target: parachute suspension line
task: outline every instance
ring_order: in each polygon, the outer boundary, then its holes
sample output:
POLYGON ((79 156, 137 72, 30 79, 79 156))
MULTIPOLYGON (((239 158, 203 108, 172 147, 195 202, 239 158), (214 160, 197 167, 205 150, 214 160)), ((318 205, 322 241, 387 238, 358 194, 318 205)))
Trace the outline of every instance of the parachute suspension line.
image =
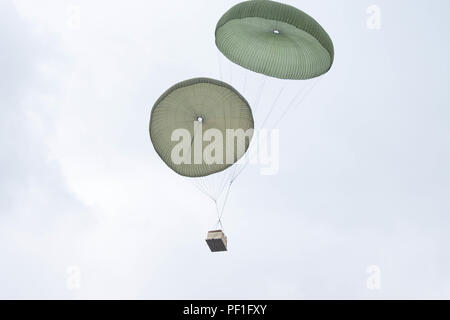
MULTIPOLYGON (((219 194, 221 195, 223 192, 225 186, 228 181, 228 172, 226 172, 227 170, 224 170, 219 189, 219 194)), ((233 63, 230 62, 229 64, 230 68, 230 84, 232 84, 232 75, 233 63)), ((228 141, 226 135, 226 133, 224 138, 225 140, 225 146, 227 142, 228 141)), ((240 69, 241 73, 242 72, 242 68, 238 68, 238 73, 240 69)), ((230 166, 232 167, 237 164, 235 162, 234 164, 230 166)), ((225 154, 225 158, 227 156, 226 152, 225 154)), ((229 168, 228 168, 228 170, 232 170, 229 168)), ((237 84, 236 82, 236 86, 237 88, 237 84)), ((228 150, 228 148, 225 149, 228 150)), ((231 121, 230 122, 231 124, 231 121)))
POLYGON ((218 192, 218 187, 217 187, 219 183, 220 179, 220 172, 212 175, 211 183, 218 198, 219 193, 218 192))
POLYGON ((222 219, 224 212, 225 207, 228 200, 229 195, 232 183, 232 182, 233 181, 229 182, 227 189, 221 208, 220 209, 217 200, 216 203, 216 207, 218 215, 218 218, 217 225, 218 223, 223 231, 222 219))
MULTIPOLYGON (((237 177, 243 170, 246 166, 248 162, 248 155, 249 154, 245 153, 241 160, 235 163, 231 169, 228 176, 228 180, 230 181, 230 185, 237 177), (239 166, 243 166, 241 170, 237 170, 239 166), (241 161, 245 163, 242 164, 238 163, 241 161), (238 172, 238 174, 235 173, 238 172)), ((261 100, 263 90, 266 83, 266 81, 267 77, 264 76, 259 88, 256 93, 255 102, 254 115, 260 104, 260 100, 261 100)), ((247 69, 246 72, 248 72, 247 69)))
POLYGON ((220 51, 217 51, 218 64, 219 68, 219 72, 220 80, 223 81, 222 66, 220 54, 220 51))
POLYGON ((230 63, 230 65, 229 70, 230 74, 229 78, 230 76, 229 84, 232 85, 232 81, 233 77, 232 78, 233 68, 233 64, 230 63))
MULTIPOLYGON (((274 123, 273 127, 275 127, 283 118, 290 109, 292 105, 300 105, 312 90, 320 78, 316 78, 317 80, 311 84, 309 88, 302 87, 290 102, 287 107, 284 111, 279 119, 274 123), (293 103, 301 96, 301 93, 305 93, 297 104, 293 103)), ((269 112, 263 122, 259 127, 259 129, 262 129, 269 118, 274 109, 276 104, 286 87, 286 83, 284 83, 269 110, 269 112)), ((230 179, 233 181, 238 177, 246 167, 249 164, 247 160, 243 165, 241 169, 230 179)))
POLYGON ((210 194, 212 199, 216 199, 217 197, 217 196, 214 191, 213 188, 211 188, 209 181, 207 177, 202 177, 201 176, 200 181, 204 189, 209 194, 210 194))
POLYGON ((232 182, 228 182, 227 190, 223 199, 222 204, 220 204, 220 195, 218 198, 214 199, 213 199, 216 209, 217 217, 217 221, 215 225, 215 227, 220 226, 220 227, 223 231, 223 226, 222 219, 224 212, 225 207, 228 200, 232 182))
POLYGON ((212 188, 211 188, 209 183, 208 182, 208 176, 206 177, 202 177, 194 178, 193 182, 196 187, 207 196, 212 200, 215 201, 217 198, 217 196, 212 188))
POLYGON ((242 160, 246 160, 247 158, 247 153, 245 153, 241 159, 233 165, 234 169, 233 167, 228 174, 228 180, 230 181, 230 185, 232 184, 234 180, 235 174, 239 165, 242 165, 239 163, 238 162, 242 160))
MULTIPOLYGON (((224 171, 220 178, 219 178, 217 194, 218 194, 218 198, 222 194, 227 184, 231 184, 231 179, 230 179, 233 175, 231 172, 235 169, 238 164, 236 162, 232 167, 224 171)), ((245 96, 246 89, 247 85, 247 80, 249 71, 247 69, 243 68, 239 68, 237 72, 240 72, 240 79, 243 78, 241 94, 245 96)), ((233 65, 234 64, 230 63, 230 83, 231 85, 232 77, 232 71, 233 65)), ((244 158, 246 155, 245 153, 244 158)))
POLYGON ((289 104, 282 114, 274 124, 274 127, 283 119, 286 114, 290 109, 293 105, 300 105, 306 98, 319 81, 321 79, 320 77, 315 80, 312 83, 306 90, 302 89, 299 92, 289 104), (300 95, 301 97, 299 101, 296 103, 294 103, 297 99, 300 95), (301 94, 303 91, 304 93, 304 95, 302 97, 301 94))
MULTIPOLYGON (((234 180, 235 173, 236 167, 241 164, 236 163, 227 170, 223 171, 223 174, 217 179, 219 180, 218 185, 216 180, 215 186, 218 186, 217 193, 217 197, 220 197, 227 185, 232 183, 231 178, 234 180)), ((242 90, 241 92, 244 97, 247 90, 248 75, 249 71, 245 68, 238 68, 238 72, 243 73, 243 76, 238 78, 240 79, 243 78, 242 86, 242 90)), ((222 55, 221 55, 220 51, 217 51, 218 62, 219 66, 219 70, 221 81, 225 76, 223 73, 222 55)), ((233 85, 232 80, 233 82, 233 63, 229 62, 229 74, 230 84, 233 85)), ((261 85, 257 93, 256 100, 258 104, 262 94, 262 90, 264 86, 265 78, 261 85)), ((243 157, 247 157, 246 153, 243 157)))
POLYGON ((245 97, 246 88, 247 82, 248 71, 246 68, 244 74, 244 79, 242 91, 242 95, 245 97))
MULTIPOLYGON (((215 174, 215 176, 219 176, 220 175, 221 176, 217 178, 215 185, 217 188, 217 197, 220 197, 222 194, 225 187, 229 181, 229 173, 232 169, 233 170, 232 165, 231 167, 227 169, 222 172, 215 174), (228 173, 227 171, 228 169, 228 173)), ((232 64, 230 64, 230 82, 231 80, 231 76, 232 64)), ((245 76, 244 83, 245 85, 246 79, 246 78, 245 76)), ((246 77, 246 72, 245 75, 246 77)), ((234 166, 236 165, 235 163, 234 166)))
MULTIPOLYGON (((229 171, 227 172, 225 171, 221 180, 222 180, 219 186, 219 195, 221 195, 226 186, 227 182, 231 184, 232 183, 231 179, 234 175, 234 171, 236 171, 236 167, 240 165, 239 163, 235 163, 232 167, 228 169, 229 171)), ((243 81, 241 94, 245 96, 245 94, 247 87, 247 80, 249 72, 246 68, 238 68, 239 72, 241 73, 239 78, 243 78, 243 81)), ((231 62, 230 64, 230 74, 232 69, 233 64, 231 62)), ((244 154, 243 158, 244 158, 248 155, 244 154)), ((230 82, 231 80, 231 75, 230 77, 230 82)))
MULTIPOLYGON (((222 195, 224 190, 226 186, 229 181, 228 177, 229 173, 226 171, 225 170, 222 174, 222 178, 219 185, 218 194, 221 195, 222 195)), ((230 168, 226 170, 231 170, 231 168, 230 168)))
POLYGON ((219 186, 219 180, 220 180, 219 176, 221 172, 215 174, 204 177, 201 178, 204 183, 205 189, 209 190, 209 194, 211 194, 213 198, 213 200, 218 200, 216 199, 220 198, 221 192, 219 186))
MULTIPOLYGON (((229 181, 226 170, 209 176, 199 178, 197 188, 204 193, 215 202, 222 195, 225 188, 229 181)), ((233 78, 233 64, 229 62, 229 74, 224 73, 223 55, 217 50, 217 60, 220 79, 222 82, 224 78, 229 78, 230 84, 232 84, 233 78)), ((239 68, 239 70, 245 70, 244 85, 244 91, 246 90, 247 80, 247 69, 239 68)))
MULTIPOLYGON (((272 113, 275 108, 277 103, 283 92, 286 88, 287 84, 288 83, 284 82, 269 109, 263 122, 258 126, 258 130, 262 129, 272 113)), ((238 163, 236 164, 233 172, 230 178, 231 183, 242 173, 247 166, 249 162, 248 157, 248 153, 246 153, 243 158, 245 160, 244 162, 239 169, 239 171, 237 168, 239 164, 238 163)), ((262 84, 258 93, 258 101, 256 106, 260 105, 259 104, 260 99, 262 95, 262 90, 265 84, 266 78, 264 78, 264 82, 262 84)))
POLYGON ((257 94, 257 99, 255 103, 255 106, 254 111, 255 113, 258 108, 260 103, 259 103, 261 99, 263 89, 265 85, 266 81, 266 77, 264 77, 257 94))
MULTIPOLYGON (((200 180, 199 182, 198 180, 199 184, 196 183, 196 181, 193 181, 194 186, 203 193, 207 196, 213 201, 216 201, 214 196, 210 193, 207 190, 207 189, 202 186, 200 180)), ((199 179, 201 179, 200 177, 199 179)))
MULTIPOLYGON (((224 190, 227 183, 229 181, 228 176, 228 172, 224 172, 223 175, 223 176, 220 182, 218 192, 220 196, 223 192, 223 190, 224 190)), ((231 168, 227 169, 230 170, 231 170, 231 168)))
POLYGON ((216 211, 217 215, 217 219, 218 219, 215 225, 214 229, 217 229, 217 227, 221 227, 220 228, 223 232, 224 228, 223 230, 223 224, 222 224, 220 211, 219 209, 217 200, 213 201, 215 202, 216 211))
POLYGON ((259 129, 262 129, 269 118, 269 117, 275 108, 276 104, 278 101, 280 97, 286 86, 286 81, 281 88, 279 92, 271 106, 264 120, 259 127, 259 129))

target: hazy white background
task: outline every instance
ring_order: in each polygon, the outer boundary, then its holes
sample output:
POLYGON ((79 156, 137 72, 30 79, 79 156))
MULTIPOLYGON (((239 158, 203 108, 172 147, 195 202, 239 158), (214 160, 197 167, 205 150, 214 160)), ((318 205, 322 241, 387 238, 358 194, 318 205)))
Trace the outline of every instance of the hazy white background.
POLYGON ((261 176, 257 167, 249 167, 234 184, 224 220, 229 241, 229 253, 211 255, 204 241, 207 230, 215 223, 214 206, 191 184, 167 168, 154 151, 147 132, 151 106, 163 91, 178 81, 199 76, 219 77, 217 50, 214 43, 214 27, 221 14, 238 1, 62 1, 0 0, 0 298, 290 298, 450 298, 450 61, 448 0, 420 1, 286 1, 315 17, 329 33, 335 44, 335 63, 299 108, 294 108, 280 124, 281 154, 279 175, 261 176), (381 11, 381 29, 369 29, 367 8, 375 4, 381 11), (378 286, 367 285, 374 273, 366 268, 375 265, 378 286))

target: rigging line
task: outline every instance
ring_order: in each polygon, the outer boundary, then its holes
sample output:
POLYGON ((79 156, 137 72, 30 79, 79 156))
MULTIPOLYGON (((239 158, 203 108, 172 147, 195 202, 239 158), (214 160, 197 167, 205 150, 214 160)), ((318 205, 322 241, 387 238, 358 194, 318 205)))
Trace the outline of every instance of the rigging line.
POLYGON ((221 182, 219 186, 218 193, 218 199, 222 195, 225 188, 227 184, 229 184, 231 180, 229 178, 229 172, 224 172, 222 181, 221 182))
POLYGON ((220 212, 219 205, 218 201, 217 203, 216 201, 216 209, 218 216, 218 220, 216 224, 216 225, 221 227, 220 228, 223 232, 224 230, 224 229, 222 221, 222 216, 223 210, 222 208, 222 212, 220 212))
POLYGON ((216 184, 213 184, 213 182, 210 182, 209 186, 210 190, 212 190, 211 192, 215 194, 213 194, 214 198, 215 199, 219 199, 220 195, 217 193, 217 189, 216 184))
MULTIPOLYGON (((223 155, 225 159, 222 160, 225 160, 226 163, 228 159, 228 152, 230 151, 228 147, 227 146, 228 141, 227 136, 227 132, 223 141, 225 142, 225 151, 223 155)), ((230 120, 232 119, 229 119, 229 121, 226 121, 231 128, 231 123, 235 122, 230 120)), ((224 174, 223 179, 223 181, 226 181, 227 175, 228 174, 224 174)), ((219 189, 219 195, 223 192, 221 191, 223 190, 219 189)), ((229 110, 231 117, 231 106, 229 110)), ((231 70, 232 63, 230 64, 230 68, 231 70)), ((239 119, 239 118, 240 117, 236 118, 239 119)), ((233 151, 234 153, 234 148, 233 151)), ((240 122, 239 120, 238 122, 240 122)), ((232 164, 231 165, 232 167, 232 164)))
MULTIPOLYGON (((229 183, 233 183, 234 179, 244 170, 238 170, 239 166, 245 168, 248 162, 249 162, 248 157, 248 147, 246 151, 241 158, 232 165, 229 172, 227 172, 227 176, 225 180, 224 178, 224 182, 230 181, 229 182, 229 183), (239 172, 236 176, 236 171, 239 172), (243 162, 245 163, 240 163, 243 162)), ((224 183, 221 188, 220 190, 220 194, 222 194, 223 190, 225 189, 226 183, 224 183)), ((249 147, 250 149, 250 145, 249 143, 249 147)))
POLYGON ((217 200, 214 201, 216 206, 216 210, 218 221, 220 218, 220 210, 219 209, 217 200))
MULTIPOLYGON (((269 118, 269 117, 275 108, 276 103, 280 97, 282 93, 285 89, 287 85, 286 81, 282 87, 281 87, 279 92, 271 106, 267 115, 265 119, 259 128, 260 129, 262 129, 269 118)), ((247 162, 245 162, 240 170, 232 177, 232 181, 233 181, 244 171, 247 166, 249 162, 248 160, 247 162)), ((300 93, 303 92, 304 88, 302 88, 299 92, 294 98, 292 101, 295 101, 300 93)))
MULTIPOLYGON (((240 175, 247 166, 249 162, 249 158, 248 153, 247 151, 244 156, 245 161, 241 166, 240 170, 237 169, 238 166, 236 166, 230 179, 231 183, 240 175)), ((274 109, 276 103, 284 90, 286 86, 286 81, 280 89, 278 94, 273 102, 265 119, 259 127, 259 129, 262 129, 267 120, 274 109)), ((260 95, 262 95, 262 91, 261 91, 260 95)), ((261 85, 261 90, 262 90, 262 86, 261 85)), ((266 78, 264 78, 265 82, 266 78)), ((258 99, 258 103, 259 105, 259 101, 258 99)))
POLYGON ((248 70, 246 69, 245 69, 244 76, 244 81, 242 90, 242 94, 245 98, 246 87, 247 83, 248 70))
POLYGON ((303 86, 303 84, 300 88, 296 93, 294 96, 287 105, 287 108, 284 110, 289 109, 289 108, 298 98, 299 97, 300 97, 303 92, 304 94, 306 87, 307 89, 308 83, 307 84, 303 86))
MULTIPOLYGON (((224 173, 221 178, 220 181, 218 192, 218 198, 221 195, 222 191, 222 186, 226 180, 226 176, 228 176, 224 173)), ((223 158, 226 158, 228 149, 225 147, 225 153, 223 154, 223 158)), ((224 117, 226 120, 225 109, 224 111, 224 117)), ((227 127, 226 122, 225 123, 225 127, 227 127)), ((224 171, 228 170, 228 168, 224 170, 224 171)), ((221 159, 224 160, 225 160, 226 163, 226 159, 221 159)), ((225 145, 226 145, 226 140, 225 141, 225 145)), ((224 138, 226 139, 226 137, 224 138)))
MULTIPOLYGON (((230 172, 225 172, 222 174, 222 178, 220 182, 218 190, 218 194, 221 195, 225 186, 227 181, 227 177, 229 173, 230 172)), ((231 168, 230 169, 231 171, 231 168)))
POLYGON ((233 70, 232 69, 233 65, 234 64, 230 63, 230 69, 229 67, 230 71, 230 77, 229 84, 232 85, 232 74, 233 70))
POLYGON ((236 72, 240 75, 236 78, 236 90, 238 87, 238 81, 239 83, 239 89, 241 89, 240 93, 245 97, 246 85, 247 81, 247 77, 248 69, 240 67, 238 67, 238 71, 236 72))
POLYGON ((213 184, 215 191, 216 195, 217 193, 217 199, 220 195, 220 185, 222 184, 223 176, 223 171, 226 171, 228 169, 224 169, 224 170, 217 172, 213 174, 214 176, 214 180, 213 184))
POLYGON ((268 78, 264 77, 261 85, 260 86, 260 87, 257 93, 257 100, 256 100, 254 112, 256 113, 257 108, 258 110, 259 103, 261 99, 263 89, 265 85, 266 81, 266 79, 268 78))
MULTIPOLYGON (((238 159, 233 165, 228 173, 227 178, 229 179, 227 180, 231 180, 237 167, 237 162, 240 160, 238 159)), ((233 145, 233 149, 234 151, 234 147, 233 145)), ((233 143, 234 145, 234 142, 233 143)))
POLYGON ((259 128, 260 129, 262 129, 267 121, 269 117, 273 111, 276 104, 281 95, 284 90, 286 86, 286 83, 284 83, 284 84, 281 88, 272 105, 269 110, 269 111, 264 120, 259 128))
MULTIPOLYGON (((320 78, 317 78, 312 84, 305 92, 303 96, 301 98, 299 102, 294 105, 299 105, 303 102, 312 90, 316 85, 319 82, 320 78)), ((282 114, 280 118, 275 122, 273 126, 275 127, 284 117, 289 110, 294 104, 295 103, 291 103, 285 110, 282 114)))
POLYGON ((220 211, 220 215, 219 220, 223 219, 222 218, 223 213, 225 206, 226 203, 228 199, 228 195, 230 191, 233 181, 228 181, 228 183, 223 185, 222 189, 218 198, 218 200, 223 193, 223 190, 227 185, 228 184, 227 192, 226 193, 223 201, 222 208, 220 211))
MULTIPOLYGON (((244 156, 233 164, 230 169, 228 173, 227 171, 227 176, 224 177, 224 182, 227 182, 227 179, 231 181, 236 171, 238 166, 237 162, 238 162, 248 154, 244 153, 244 156)), ((241 70, 241 74, 244 73, 244 85, 242 93, 244 95, 246 90, 247 84, 247 78, 249 74, 250 73, 248 69, 241 68, 238 70, 241 70)), ((260 88, 259 92, 257 92, 258 101, 258 105, 262 94, 262 89, 264 85, 266 79, 264 76, 263 80, 264 80, 260 86, 260 88)), ((222 194, 224 187, 225 189, 226 183, 224 183, 220 190, 219 194, 222 194)))
MULTIPOLYGON (((240 164, 240 168, 238 171, 238 167, 237 165, 233 173, 233 174, 230 179, 231 183, 241 174, 246 167, 250 161, 249 156, 249 151, 248 148, 246 152, 244 155, 241 159, 245 160, 243 162, 245 163, 240 164), (237 171, 237 175, 236 173, 237 171)), ((250 149, 250 146, 249 147, 250 149)))
MULTIPOLYGON (((257 93, 257 98, 254 109, 253 114, 256 114, 256 110, 257 110, 260 103, 261 98, 263 89, 265 85, 267 79, 268 78, 264 76, 261 84, 257 93)), ((235 168, 231 171, 230 172, 229 179, 232 181, 238 176, 235 174, 237 169, 237 166, 235 166, 235 168)), ((239 174, 243 171, 241 170, 240 169, 239 174)), ((245 163, 244 166, 245 167, 246 167, 245 163)), ((246 164, 248 162, 247 160, 246 164)), ((249 143, 250 145, 250 142, 249 143)))
MULTIPOLYGON (((245 153, 244 158, 245 156, 247 161, 245 161, 245 162, 240 170, 237 170, 238 166, 234 166, 236 167, 230 172, 229 180, 232 182, 241 174, 246 167, 249 161, 248 160, 247 153, 245 153)), ((259 89, 257 93, 257 100, 255 106, 254 112, 255 114, 258 107, 259 107, 263 89, 265 85, 267 78, 268 77, 264 77, 259 89)), ((279 94, 280 95, 282 90, 281 89, 279 94)))
POLYGON ((220 53, 219 51, 215 51, 217 52, 218 63, 219 67, 219 72, 220 80, 223 81, 222 69, 222 65, 221 60, 220 53))
POLYGON ((220 217, 218 205, 217 201, 215 201, 216 212, 217 214, 217 219, 218 219, 214 227, 214 229, 218 229, 217 228, 219 225, 222 230, 223 230, 223 226, 221 221, 221 217, 220 217))
MULTIPOLYGON (((241 170, 238 171, 238 168, 240 166, 244 166, 244 168, 247 162, 248 164, 248 148, 247 150, 241 158, 236 162, 232 171, 230 171, 230 173, 228 177, 230 181, 231 184, 234 180, 234 179, 240 174, 236 175, 236 171, 237 171, 240 173, 243 171, 241 170), (243 164, 237 163, 240 161, 245 161, 245 164, 243 164)), ((249 147, 251 142, 250 140, 249 147)))
POLYGON ((211 191, 209 192, 212 193, 215 199, 218 199, 220 195, 218 188, 219 180, 221 172, 217 172, 215 173, 204 177, 205 184, 207 189, 211 191))
MULTIPOLYGON (((218 191, 218 196, 219 198, 223 191, 223 187, 221 186, 224 186, 227 180, 228 171, 227 173, 228 168, 225 170, 221 172, 223 172, 219 186, 218 191)), ((225 108, 224 110, 224 118, 227 120, 229 120, 227 126, 227 121, 225 121, 225 126, 227 129, 229 124, 231 128, 231 120, 237 120, 241 119, 239 117, 235 118, 230 118, 226 117, 225 112, 225 108)), ((227 158, 227 152, 229 151, 227 147, 226 146, 225 148, 225 151, 222 157, 227 158)), ((225 136, 225 147, 227 142, 227 139, 225 136)), ((230 70, 232 70, 232 64, 230 64, 230 70)), ((231 106, 229 112, 231 115, 231 106)), ((230 167, 234 166, 233 165, 232 163, 230 167)), ((225 160, 226 163, 226 159, 222 159, 225 160)), ((239 71, 240 69, 242 73, 242 71, 240 68, 239 71)))
POLYGON ((197 185, 195 181, 193 181, 193 185, 208 197, 213 201, 216 201, 213 196, 208 193, 207 191, 203 190, 202 189, 199 185, 197 185))
POLYGON ((203 192, 211 196, 209 197, 213 199, 215 199, 216 198, 213 193, 210 192, 210 188, 208 188, 205 177, 199 177, 198 180, 196 180, 201 187, 204 191, 203 192))
POLYGON ((217 192, 216 188, 218 181, 218 177, 220 173, 221 172, 219 172, 208 176, 209 181, 211 182, 210 184, 212 189, 214 189, 214 193, 216 194, 217 192))
POLYGON ((236 175, 233 175, 231 179, 231 183, 233 183, 236 178, 240 175, 247 166, 249 162, 249 160, 247 160, 242 166, 240 170, 238 171, 236 175))
POLYGON ((208 184, 205 177, 200 177, 199 179, 199 183, 202 187, 203 191, 204 189, 206 193, 211 195, 211 198, 215 199, 216 198, 213 192, 211 192, 211 188, 209 188, 208 184))
MULTIPOLYGON (((233 163, 230 167, 230 168, 229 172, 227 172, 224 178, 224 182, 230 181, 232 177, 235 171, 236 171, 237 163, 240 159, 237 159, 237 161, 233 163)), ((222 193, 224 188, 225 188, 226 184, 223 184, 222 189, 221 187, 220 193, 222 193)), ((233 138, 233 153, 234 151, 234 140, 233 138)))
POLYGON ((219 188, 221 180, 221 172, 218 172, 213 175, 214 177, 214 181, 212 182, 214 190, 215 193, 217 198, 219 197, 219 188))
POLYGON ((225 206, 227 202, 231 187, 232 183, 231 181, 228 186, 228 187, 223 203, 222 208, 220 212, 219 220, 220 222, 223 216, 225 206))
MULTIPOLYGON (((281 87, 279 92, 271 106, 267 115, 265 119, 261 124, 258 129, 262 129, 266 123, 269 118, 269 117, 275 108, 276 103, 281 96, 282 92, 286 89, 287 84, 285 81, 282 87, 281 87)), ((240 170, 236 173, 238 174, 233 174, 232 178, 230 179, 233 181, 244 171, 248 164, 248 160, 246 163, 244 163, 240 170)), ((296 101, 299 96, 301 96, 301 93, 305 91, 305 87, 302 87, 299 91, 294 97, 288 105, 288 110, 290 105, 296 101)), ((285 114, 287 111, 286 109, 285 114)))
MULTIPOLYGON (((209 190, 207 184, 206 186, 206 182, 205 177, 198 177, 193 179, 193 184, 202 192, 214 201, 215 201, 215 199, 214 194, 212 194, 207 190, 209 190)), ((191 151, 192 145, 194 141, 195 136, 195 132, 191 140, 191 143, 189 151, 191 151)))

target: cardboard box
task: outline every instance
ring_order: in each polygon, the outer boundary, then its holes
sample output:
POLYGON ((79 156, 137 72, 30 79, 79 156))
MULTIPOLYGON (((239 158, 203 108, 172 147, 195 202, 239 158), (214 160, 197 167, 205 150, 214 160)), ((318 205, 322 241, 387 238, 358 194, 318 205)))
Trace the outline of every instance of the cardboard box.
POLYGON ((213 252, 227 251, 227 238, 224 233, 220 230, 214 230, 208 232, 206 241, 212 253, 213 252))

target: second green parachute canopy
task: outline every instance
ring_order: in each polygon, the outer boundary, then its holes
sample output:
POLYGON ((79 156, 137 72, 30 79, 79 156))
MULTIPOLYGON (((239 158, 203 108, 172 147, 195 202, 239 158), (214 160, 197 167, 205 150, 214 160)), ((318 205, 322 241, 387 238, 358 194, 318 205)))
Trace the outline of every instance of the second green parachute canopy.
POLYGON ((239 160, 247 150, 250 142, 251 136, 244 140, 244 146, 240 151, 232 145, 233 151, 231 161, 227 161, 226 157, 230 150, 230 146, 226 144, 227 130, 248 132, 247 130, 254 128, 254 124, 252 112, 247 101, 239 92, 229 85, 221 81, 207 78, 194 78, 176 84, 170 88, 157 100, 152 109, 149 128, 151 140, 156 151, 161 158, 169 167, 182 176, 193 177, 204 177, 224 170, 239 160), (199 162, 195 160, 195 137, 200 134, 200 153, 203 154, 218 135, 224 139, 218 142, 222 150, 222 160, 210 164, 202 157, 199 162), (180 151, 176 148, 182 138, 178 133, 188 133, 187 147, 180 151), (188 161, 178 163, 174 158, 174 151, 176 157, 181 153, 189 152, 188 161), (209 129, 216 133, 215 137, 205 138, 209 129), (201 124, 201 131, 195 133, 195 127, 201 124))
POLYGON ((277 2, 266 0, 253 0, 243 2, 234 6, 224 14, 217 24, 215 32, 217 47, 228 59, 245 68, 272 77, 284 79, 310 79, 326 73, 331 67, 334 57, 334 51, 332 41, 324 29, 311 17, 297 8, 277 2))

